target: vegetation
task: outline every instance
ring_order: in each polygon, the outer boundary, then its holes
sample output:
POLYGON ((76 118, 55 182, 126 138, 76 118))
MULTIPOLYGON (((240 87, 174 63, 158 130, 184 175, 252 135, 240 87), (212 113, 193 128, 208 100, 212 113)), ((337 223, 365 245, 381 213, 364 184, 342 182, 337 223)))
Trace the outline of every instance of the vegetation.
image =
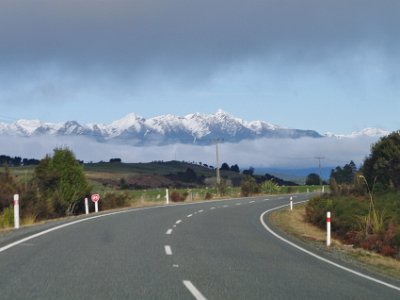
MULTIPOLYGON (((230 166, 224 162, 220 168, 221 180, 217 185, 215 168, 201 163, 170 161, 169 162, 157 161, 146 163, 123 163, 120 158, 111 158, 109 162, 89 163, 85 164, 77 160, 70 149, 55 149, 53 154, 45 157, 35 165, 21 166, 20 162, 25 159, 10 160, 13 166, 9 167, 6 165, 0 169, 0 228, 13 225, 12 195, 16 193, 20 194, 20 206, 22 224, 29 224, 42 220, 84 213, 84 198, 90 196, 91 191, 101 194, 100 209, 111 209, 122 207, 165 202, 165 189, 169 188, 171 201, 195 201, 212 199, 216 197, 234 197, 254 195, 260 193, 290 193, 312 191, 316 188, 298 186, 291 182, 285 181, 269 174, 261 175, 254 174, 254 168, 250 168, 241 174, 238 164, 230 166)), ((89 200, 90 211, 94 211, 94 204, 89 200)))
POLYGON ((315 173, 312 173, 308 175, 306 179, 306 185, 318 185, 322 182, 320 177, 319 175, 315 173))
POLYGON ((387 255, 400 258, 400 148, 400 132, 395 132, 381 139, 371 148, 371 153, 362 166, 361 172, 358 172, 353 161, 343 167, 338 167, 331 172, 330 185, 331 194, 312 199, 306 206, 306 217, 308 221, 321 227, 325 227, 325 216, 327 211, 332 211, 332 231, 339 238, 350 244, 387 255))

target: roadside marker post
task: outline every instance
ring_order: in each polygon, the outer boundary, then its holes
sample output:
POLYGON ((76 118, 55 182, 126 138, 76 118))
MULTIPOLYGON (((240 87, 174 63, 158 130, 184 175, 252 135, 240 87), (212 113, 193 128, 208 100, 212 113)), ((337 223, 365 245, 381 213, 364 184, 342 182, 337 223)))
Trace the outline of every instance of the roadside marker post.
POLYGON ((95 206, 95 212, 98 213, 98 202, 100 199, 100 195, 98 194, 93 194, 91 197, 92 202, 94 202, 95 206))
POLYGON ((293 208, 293 198, 291 195, 290 200, 290 209, 292 212, 293 208))
POLYGON ((326 221, 327 227, 327 232, 326 245, 329 247, 331 244, 331 212, 327 212, 327 217, 326 221))
POLYGON ((169 191, 170 190, 166 189, 166 197, 165 195, 166 200, 166 204, 169 204, 169 191))
POLYGON ((14 210, 14 227, 15 229, 19 229, 20 227, 20 221, 19 204, 19 194, 14 194, 13 198, 14 210))
POLYGON ((85 214, 88 215, 89 213, 89 209, 88 198, 86 198, 84 199, 85 203, 85 214))

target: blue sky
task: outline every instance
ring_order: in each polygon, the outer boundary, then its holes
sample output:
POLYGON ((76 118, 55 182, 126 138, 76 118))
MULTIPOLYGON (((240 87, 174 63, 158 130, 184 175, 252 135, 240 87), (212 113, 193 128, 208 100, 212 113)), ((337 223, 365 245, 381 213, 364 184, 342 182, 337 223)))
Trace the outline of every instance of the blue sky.
POLYGON ((210 1, 148 0, 80 1, 60 0, 22 1, 2 0, 0 6, 0 121, 9 123, 22 118, 53 122, 73 120, 83 123, 95 122, 107 123, 133 112, 147 118, 165 114, 185 115, 193 112, 212 113, 221 109, 246 120, 263 120, 286 127, 312 129, 322 132, 348 133, 368 127, 377 127, 388 130, 400 130, 400 38, 400 2, 396 0, 373 1, 369 0, 304 0, 294 1, 284 0, 246 1, 232 0, 210 1))

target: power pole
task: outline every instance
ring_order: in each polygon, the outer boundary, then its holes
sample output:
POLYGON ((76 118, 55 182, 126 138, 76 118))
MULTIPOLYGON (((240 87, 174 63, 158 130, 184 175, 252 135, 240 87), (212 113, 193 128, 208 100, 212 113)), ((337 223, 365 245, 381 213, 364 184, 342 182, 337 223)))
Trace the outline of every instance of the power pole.
POLYGON ((319 177, 321 192, 322 194, 322 179, 321 164, 321 160, 325 159, 325 157, 321 157, 319 156, 314 158, 318 159, 319 163, 319 177))
POLYGON ((216 175, 217 185, 217 189, 219 189, 220 181, 221 183, 220 174, 220 170, 219 163, 220 165, 219 158, 219 139, 216 139, 216 175))

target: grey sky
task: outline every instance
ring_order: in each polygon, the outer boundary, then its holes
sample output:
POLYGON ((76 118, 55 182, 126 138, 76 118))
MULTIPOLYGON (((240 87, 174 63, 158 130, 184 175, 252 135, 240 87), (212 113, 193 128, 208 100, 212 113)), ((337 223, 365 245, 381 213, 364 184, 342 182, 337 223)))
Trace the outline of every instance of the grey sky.
POLYGON ((284 126, 346 132, 369 126, 381 126, 392 131, 400 126, 393 112, 400 108, 399 76, 400 52, 400 0, 266 0, 230 1, 154 0, 133 1, 123 0, 1 0, 0 5, 0 104, 2 108, 2 120, 22 118, 38 118, 50 121, 73 119, 83 122, 97 121, 87 116, 90 109, 103 122, 108 122, 131 111, 149 117, 166 113, 182 114, 196 111, 211 113, 219 107, 247 120, 264 119, 284 126), (316 117, 328 109, 335 115, 342 111, 344 121, 358 114, 364 115, 364 119, 338 125, 333 117, 316 117), (294 110, 285 114, 279 113, 289 108, 294 110), (296 116, 300 111, 307 121, 296 116))

